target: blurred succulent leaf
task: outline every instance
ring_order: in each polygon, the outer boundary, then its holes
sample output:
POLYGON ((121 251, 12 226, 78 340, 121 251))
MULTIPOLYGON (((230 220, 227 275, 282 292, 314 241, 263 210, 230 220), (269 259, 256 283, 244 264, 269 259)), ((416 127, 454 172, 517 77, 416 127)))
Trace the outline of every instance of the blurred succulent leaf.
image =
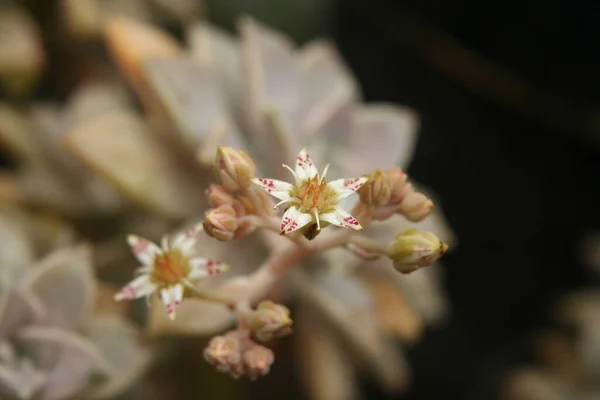
POLYGON ((213 169, 215 158, 219 146, 241 149, 245 148, 245 143, 238 130, 230 119, 223 119, 212 126, 209 133, 203 142, 196 154, 196 158, 200 165, 207 169, 213 169))
POLYGON ((303 383, 309 393, 309 398, 313 400, 351 400, 359 398, 356 384, 353 362, 337 338, 336 334, 323 322, 310 306, 300 303, 294 318, 294 332, 298 349, 297 357, 303 383))
POLYGON ((87 245, 78 245, 57 250, 39 261, 37 265, 33 267, 30 274, 27 278, 25 285, 46 307, 48 322, 55 326, 71 329, 80 327, 89 321, 94 305, 95 297, 95 280, 93 272, 91 248, 87 245))
POLYGON ((41 400, 62 400, 72 396, 83 389, 92 375, 99 374, 104 376, 114 373, 111 366, 91 341, 75 333, 54 327, 40 326, 31 326, 19 331, 18 339, 25 347, 26 351, 30 357, 42 370, 47 371, 48 379, 39 395, 41 400))
POLYGON ((64 180, 59 171, 55 166, 45 163, 38 162, 25 166, 19 170, 15 181, 17 185, 16 199, 20 204, 51 209, 70 216, 82 215, 90 211, 90 205, 85 199, 80 196, 74 196, 73 194, 76 189, 68 182, 64 180))
POLYGON ((111 398, 127 389, 132 383, 144 373, 149 366, 152 356, 148 347, 143 345, 140 340, 140 334, 137 328, 127 321, 115 315, 103 314, 96 317, 89 327, 88 336, 102 354, 111 367, 112 371, 105 382, 93 389, 88 395, 93 398, 111 398))
POLYGON ((200 66, 190 58, 180 57, 152 59, 143 62, 143 74, 156 95, 159 103, 162 104, 170 120, 173 124, 183 143, 193 149, 197 149, 208 135, 215 124, 222 120, 226 119, 226 110, 217 75, 209 68, 200 66))
MULTIPOLYGON (((8 226, 17 225, 22 232, 27 236, 28 240, 31 244, 31 248, 38 254, 44 254, 54 249, 71 243, 75 237, 75 233, 72 227, 64 220, 55 215, 44 213, 37 213, 27 210, 14 207, 5 207, 0 213, 0 220, 4 221, 0 225, 9 224, 8 226)), ((30 266, 34 263, 30 257, 26 265, 30 266)), ((17 248, 17 245, 12 246, 17 248)))
POLYGON ((77 37, 86 38, 92 38, 100 35, 102 16, 100 9, 100 5, 98 0, 61 0, 60 4, 62 16, 69 33, 77 37))
POLYGON ((144 23, 157 22, 158 17, 148 5, 148 0, 99 0, 100 11, 104 18, 104 22, 110 18, 121 17, 143 22, 144 23))
POLYGON ((19 110, 5 103, 0 104, 0 144, 14 156, 18 161, 27 162, 31 162, 39 153, 37 146, 30 133, 30 128, 26 113, 19 110))
POLYGON ((293 44, 289 39, 280 33, 270 29, 249 17, 240 18, 239 27, 242 44, 244 72, 247 86, 246 93, 246 121, 251 136, 258 136, 261 140, 265 139, 260 128, 260 118, 265 107, 276 107, 282 119, 284 126, 289 127, 297 102, 299 90, 298 79, 298 70, 294 59, 293 44))
POLYGON ((388 104, 374 104, 358 107, 353 114, 353 128, 350 134, 348 146, 340 156, 344 171, 349 176, 360 175, 371 172, 377 168, 387 168, 395 166, 405 168, 409 165, 416 146, 418 123, 418 118, 414 111, 404 107, 388 104))
POLYGON ((22 275, 35 259, 33 246, 24 227, 7 212, 2 212, 0 215, 0 265, 1 270, 0 281, 5 282, 10 282, 22 275))
POLYGON ((4 171, 0 171, 0 204, 3 206, 15 206, 21 204, 25 202, 23 195, 19 186, 18 177, 15 173, 8 172, 4 171))
POLYGON ((160 10, 166 13, 173 18, 181 22, 187 22, 199 18, 202 10, 202 1, 196 0, 151 0, 154 4, 160 8, 160 10))
POLYGON ((506 378, 506 382, 503 386, 499 398, 502 400, 563 400, 574 397, 567 395, 559 382, 542 371, 534 369, 513 370, 506 378))
POLYGON ((22 9, 4 6, 0 11, 0 78, 10 94, 17 96, 27 95, 31 88, 37 81, 44 67, 46 61, 40 32, 34 20, 22 9))
POLYGON ((241 115, 245 88, 243 78, 241 47, 235 37, 222 29, 205 21, 191 23, 186 32, 186 41, 188 44, 191 58, 197 63, 202 66, 210 69, 217 74, 234 116, 238 119, 241 115))
POLYGON ((150 306, 148 310, 148 329, 151 334, 161 336, 209 336, 224 330, 233 324, 234 320, 234 314, 224 305, 217 303, 193 299, 184 301, 177 310, 177 318, 174 320, 169 319, 164 308, 159 298, 155 297, 152 298, 150 306))
POLYGON ((354 277, 324 273, 316 280, 303 271, 294 269, 292 283, 304 300, 326 317, 327 321, 335 328, 340 336, 351 348, 356 357, 360 360, 359 364, 365 366, 366 370, 373 374, 387 391, 394 392, 404 390, 408 382, 407 369, 405 362, 389 339, 385 337, 373 312, 373 307, 371 295, 363 284, 354 277), (355 323, 361 321, 360 325, 355 323))
MULTIPOLYGON (((351 103, 341 104, 329 117, 315 134, 299 136, 298 141, 298 147, 307 147, 310 151, 311 157, 317 165, 324 165, 331 163, 328 175, 334 177, 350 176, 346 170, 346 155, 352 153, 347 149, 350 143, 349 136, 353 129, 353 114, 356 108, 355 104, 351 103)), ((363 157, 359 156, 354 155, 354 157, 363 157)))
POLYGON ((325 40, 314 40, 300 49, 297 56, 300 72, 300 99, 297 110, 298 126, 295 131, 300 137, 318 134, 323 126, 343 107, 359 99, 359 91, 357 83, 337 52, 333 44, 325 40))
POLYGON ((201 186, 181 170, 154 137, 146 124, 133 112, 125 110, 102 116, 75 128, 65 139, 70 150, 93 170, 103 176, 132 200, 154 212, 176 218, 193 215, 200 209, 202 200, 201 186))
POLYGON ((267 107, 262 113, 265 137, 265 143, 267 146, 263 150, 260 163, 270 174, 273 178, 280 179, 285 179, 289 172, 280 166, 287 163, 294 158, 294 154, 297 150, 289 128, 285 126, 280 113, 274 108, 267 107))
POLYGON ((182 52, 176 40, 160 29, 145 23, 121 16, 115 16, 107 20, 105 27, 105 37, 108 48, 116 64, 136 91, 143 103, 152 111, 157 107, 153 102, 142 71, 142 62, 150 59, 174 57, 182 52))
POLYGON ((29 360, 23 359, 10 366, 0 364, 0 397, 16 398, 20 400, 28 400, 33 398, 40 390, 47 381, 46 375, 35 367, 29 360))
POLYGON ((413 310, 406 297, 394 284, 390 283, 388 277, 374 275, 370 275, 364 280, 369 287, 374 299, 377 316, 384 332, 390 335, 395 336, 405 342, 414 343, 420 338, 423 330, 423 325, 419 315, 413 310))
POLYGON ((13 335, 19 328, 26 325, 40 320, 45 315, 46 309, 42 303, 27 291, 9 282, 4 282, 0 288, 0 337, 5 337, 13 335))
POLYGON ((76 90, 71 94, 67 102, 66 107, 67 120, 70 126, 75 126, 105 114, 132 107, 133 103, 124 86, 115 81, 104 80, 86 82, 78 86, 76 90))

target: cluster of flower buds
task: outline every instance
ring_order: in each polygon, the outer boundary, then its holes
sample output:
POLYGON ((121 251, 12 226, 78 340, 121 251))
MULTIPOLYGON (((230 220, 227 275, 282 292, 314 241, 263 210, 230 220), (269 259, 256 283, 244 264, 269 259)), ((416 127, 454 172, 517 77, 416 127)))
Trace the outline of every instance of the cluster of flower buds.
POLYGON ((429 266, 438 260, 447 250, 448 246, 434 234, 429 232, 420 232, 415 229, 408 229, 396 235, 396 239, 388 245, 387 254, 389 258, 393 261, 394 268, 401 273, 410 273, 422 267, 429 266))
POLYGON ((290 317, 290 310, 286 307, 280 304, 273 303, 272 301, 267 300, 260 303, 256 309, 249 315, 248 320, 249 327, 259 341, 264 342, 268 341, 274 338, 279 338, 291 333, 291 329, 292 321, 290 317))
POLYGON ((221 241, 228 241, 238 237, 244 236, 254 227, 248 222, 244 222, 243 218, 247 213, 246 207, 222 186, 214 184, 209 186, 206 192, 209 202, 212 208, 205 213, 205 218, 203 225, 205 232, 209 235, 221 241))
POLYGON ((244 236, 250 232, 254 227, 250 221, 244 217, 248 215, 273 214, 273 202, 268 196, 260 192, 250 181, 254 178, 255 166, 252 160, 245 152, 226 147, 219 147, 215 164, 215 173, 220 180, 221 184, 211 184, 206 192, 209 203, 212 208, 206 212, 203 226, 206 233, 220 241, 227 241, 244 236))
POLYGON ((407 176, 399 167, 394 167, 385 171, 378 169, 367 175, 368 180, 358 191, 360 197, 361 203, 372 207, 371 213, 374 219, 379 220, 384 220, 396 213, 402 214, 409 220, 415 222, 422 220, 430 213, 433 208, 433 202, 422 193, 415 191, 413 185, 407 181, 407 176))
POLYGON ((274 355, 271 350, 254 342, 249 336, 249 332, 241 330, 234 330, 223 335, 212 338, 204 352, 205 359, 219 371, 224 373, 228 373, 233 377, 237 379, 243 376, 247 376, 251 380, 255 380, 260 376, 267 375, 274 361, 274 355))

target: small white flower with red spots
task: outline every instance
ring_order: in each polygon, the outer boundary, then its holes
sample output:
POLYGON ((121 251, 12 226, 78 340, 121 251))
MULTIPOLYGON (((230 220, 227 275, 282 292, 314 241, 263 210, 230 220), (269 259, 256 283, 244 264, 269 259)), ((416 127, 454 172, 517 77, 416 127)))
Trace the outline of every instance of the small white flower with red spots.
POLYGON ((325 225, 330 224, 361 231, 362 227, 358 221, 346 211, 338 206, 339 202, 356 191, 367 181, 366 177, 347 179, 341 179, 326 183, 325 176, 329 165, 325 167, 321 177, 318 172, 306 150, 304 148, 297 157, 295 171, 286 165, 282 165, 295 176, 295 184, 272 179, 256 178, 251 181, 281 201, 275 207, 285 203, 290 203, 282 218, 281 234, 287 234, 302 229, 304 234, 309 240, 315 237, 325 225))
POLYGON ((168 236, 163 236, 160 247, 153 242, 135 235, 130 235, 126 238, 135 255, 143 265, 135 273, 139 275, 114 296, 116 301, 137 299, 144 296, 148 298, 154 293, 159 293, 168 315, 171 319, 175 318, 177 308, 181 303, 187 290, 196 290, 194 282, 210 276, 218 274, 228 269, 228 266, 220 262, 194 256, 194 248, 198 235, 202 230, 202 225, 198 224, 176 236, 170 244, 168 236))

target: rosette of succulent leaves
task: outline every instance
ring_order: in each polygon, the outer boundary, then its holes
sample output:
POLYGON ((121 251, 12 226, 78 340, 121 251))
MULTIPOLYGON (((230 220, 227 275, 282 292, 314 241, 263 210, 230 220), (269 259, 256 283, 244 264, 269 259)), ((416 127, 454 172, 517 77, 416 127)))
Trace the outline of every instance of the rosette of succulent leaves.
POLYGON ((240 39, 202 21, 189 24, 185 47, 156 26, 122 17, 107 18, 103 36, 118 75, 99 60, 92 79, 77 88, 65 105, 34 102, 25 110, 7 106, 0 109, 0 138, 12 152, 19 168, 2 176, 0 188, 3 203, 54 210, 77 222, 79 231, 95 244, 94 252, 101 277, 118 271, 118 281, 131 280, 115 298, 119 300, 148 297, 147 327, 152 334, 214 336, 204 354, 219 371, 254 379, 267 373, 276 357, 269 348, 272 341, 293 332, 297 337, 302 374, 313 398, 355 398, 358 392, 351 384, 355 366, 374 375, 385 389, 400 390, 407 384, 408 374, 398 341, 408 344, 417 340, 425 325, 439 321, 448 308, 440 286, 440 268, 429 268, 455 240, 429 195, 410 182, 405 172, 414 151, 419 123, 415 111, 391 104, 361 104, 359 87, 329 41, 317 40, 296 49, 289 39, 249 18, 239 20, 240 39), (128 243, 140 262, 134 278, 122 275, 124 262, 135 268, 128 243), (129 96, 128 87, 137 95, 142 111, 129 96), (294 313, 284 305, 294 299, 294 313))
POLYGON ((53 218, 36 216, 13 209, 0 212, 1 261, 0 286, 0 398, 10 400, 46 400, 68 399, 77 396, 93 399, 112 397, 126 390, 148 367, 151 357, 147 347, 142 343, 137 329, 114 307, 107 303, 105 290, 96 284, 90 245, 84 244, 72 244, 72 231, 53 218), (48 253, 38 261, 34 260, 39 252, 48 253))

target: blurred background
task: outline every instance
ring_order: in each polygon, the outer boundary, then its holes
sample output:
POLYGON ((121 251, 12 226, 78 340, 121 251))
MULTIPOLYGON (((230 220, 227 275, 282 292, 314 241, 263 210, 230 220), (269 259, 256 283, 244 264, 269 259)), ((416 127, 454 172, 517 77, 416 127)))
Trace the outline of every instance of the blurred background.
MULTIPOLYGON (((198 19, 208 20, 227 31, 235 33, 238 16, 247 15, 291 37, 299 46, 319 36, 332 39, 360 86, 365 102, 386 101, 413 108, 420 116, 418 143, 407 174, 434 192, 437 202, 460 244, 444 258, 442 287, 452 311, 441 323, 426 328, 417 341, 405 347, 410 374, 409 388, 402 394, 387 393, 365 373, 356 378, 363 399, 600 399, 600 239, 600 193, 598 179, 600 173, 599 54, 595 46, 600 38, 600 3, 593 0, 483 3, 479 1, 309 0, 137 0, 26 0, 0 2, 0 76, 2 80, 0 130, 11 130, 23 120, 6 111, 8 106, 25 114, 32 103, 44 102, 60 108, 74 103, 73 93, 91 78, 119 76, 108 57, 96 17, 107 10, 158 25, 183 42, 187 24, 198 19), (15 31, 32 29, 34 40, 13 41, 15 31)), ((206 342, 193 338, 177 339, 170 357, 150 368, 142 379, 151 385, 119 395, 124 399, 277 399, 281 398, 310 399, 295 366, 294 335, 278 344, 276 366, 268 377, 251 384, 218 374, 201 358, 206 342)), ((28 181, 27 193, 43 194, 48 202, 22 208, 40 214, 58 202, 63 209, 82 209, 68 217, 75 234, 109 247, 111 231, 125 223, 97 216, 77 202, 69 203, 46 186, 58 185, 38 176, 28 181)), ((0 157, 3 170, 0 198, 9 208, 25 195, 16 193, 10 177, 29 156, 29 145, 3 136, 0 157)), ((110 190, 72 192, 74 197, 105 196, 91 208, 113 208, 110 190)), ((57 130, 50 112, 24 118, 44 130, 57 130)), ((120 283, 127 274, 109 268, 103 279, 120 283)), ((12 226, 21 226, 21 220, 11 219, 12 226)), ((95 262, 109 264, 115 261, 103 259, 95 262)), ((17 233, 6 228, 8 238, 17 233)), ((157 224, 156 232, 169 225, 157 224)))

